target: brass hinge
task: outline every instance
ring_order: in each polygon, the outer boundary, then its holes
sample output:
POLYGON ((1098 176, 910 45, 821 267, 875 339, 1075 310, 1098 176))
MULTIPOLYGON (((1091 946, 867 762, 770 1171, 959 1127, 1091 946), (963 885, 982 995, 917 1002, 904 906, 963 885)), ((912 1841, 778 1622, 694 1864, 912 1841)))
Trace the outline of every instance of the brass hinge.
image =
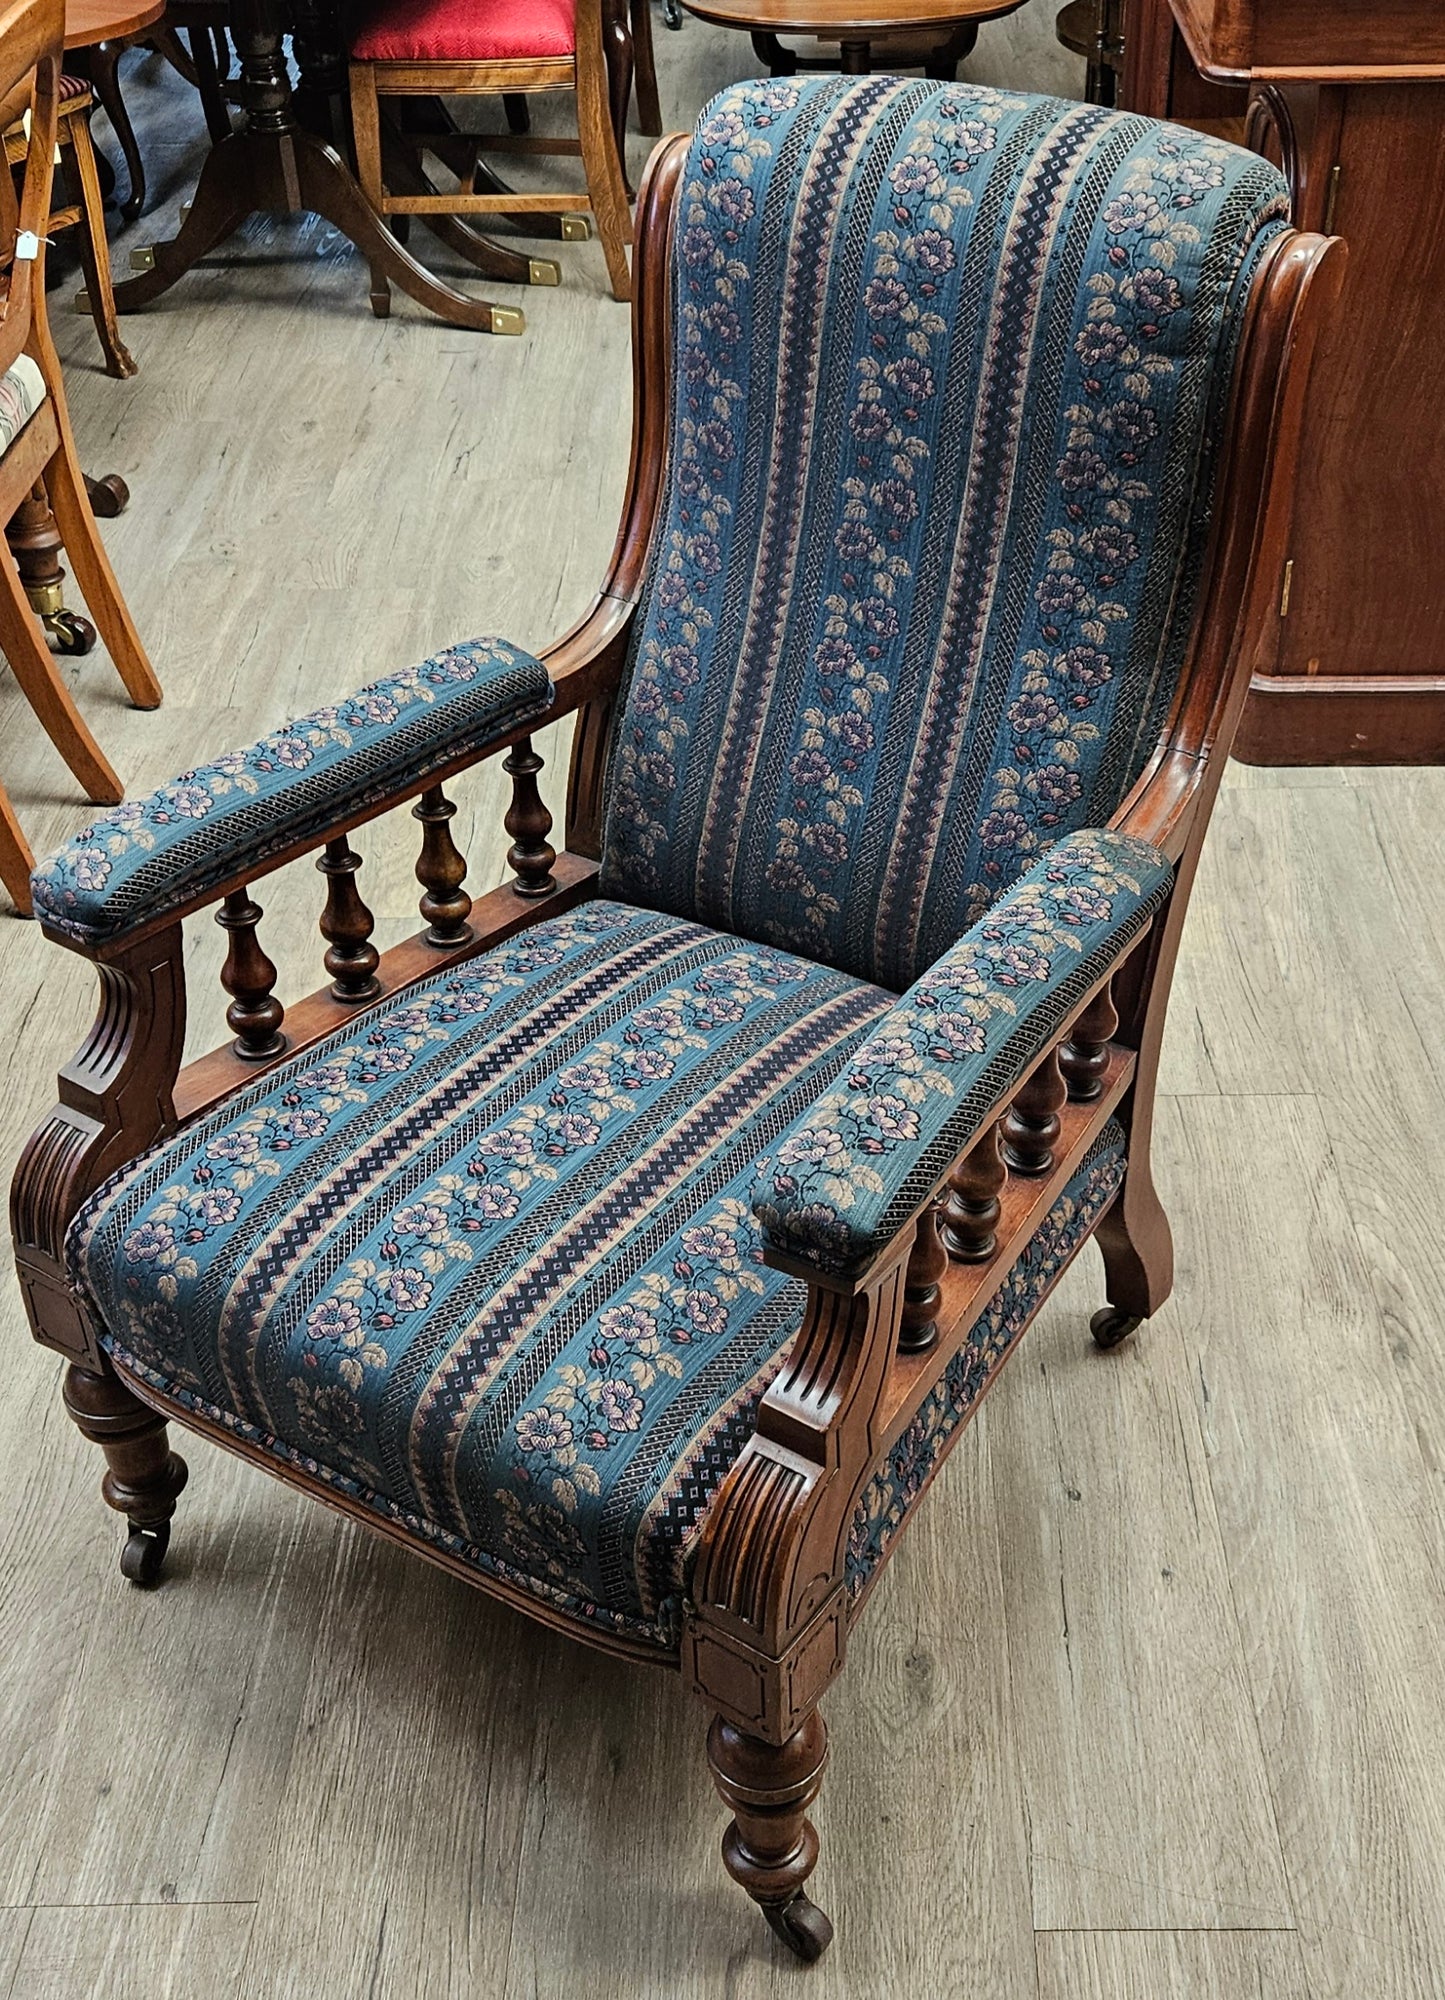
POLYGON ((1279 616, 1283 619, 1289 615, 1294 563, 1293 558, 1285 562, 1279 610, 1279 616))

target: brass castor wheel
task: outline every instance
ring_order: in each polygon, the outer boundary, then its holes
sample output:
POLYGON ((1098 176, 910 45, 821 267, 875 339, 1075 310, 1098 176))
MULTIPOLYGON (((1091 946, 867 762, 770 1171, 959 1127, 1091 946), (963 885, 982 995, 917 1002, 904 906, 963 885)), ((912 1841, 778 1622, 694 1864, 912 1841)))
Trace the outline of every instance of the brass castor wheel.
POLYGON ((1094 1340, 1101 1349, 1108 1350, 1115 1348, 1135 1332, 1143 1322, 1144 1315, 1133 1315, 1113 1307, 1105 1307, 1091 1317, 1090 1328, 1094 1340))
POLYGON ((152 1588, 160 1582, 170 1537, 170 1523, 147 1527, 131 1522, 129 1536, 122 1551, 120 1562, 122 1573, 128 1580, 144 1588, 152 1588))
POLYGON ((779 1905, 762 1904, 763 1913, 771 1930, 802 1962, 811 1963, 819 1960, 833 1939, 833 1927, 828 1916, 800 1890, 786 1903, 779 1905))
POLYGON ((41 622, 59 653, 66 656, 85 656, 93 650, 97 642, 96 628, 83 615, 64 609, 44 615, 41 622))

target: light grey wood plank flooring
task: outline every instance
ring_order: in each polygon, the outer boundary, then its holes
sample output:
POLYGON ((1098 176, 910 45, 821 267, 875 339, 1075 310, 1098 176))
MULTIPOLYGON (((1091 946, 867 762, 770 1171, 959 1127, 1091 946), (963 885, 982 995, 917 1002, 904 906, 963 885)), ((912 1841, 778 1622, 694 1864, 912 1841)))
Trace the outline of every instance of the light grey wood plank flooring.
MULTIPOLYGON (((1179 1236, 1177 1295, 1132 1351, 1097 1357, 1083 1330, 1099 1289, 1092 1252, 1069 1277, 945 1472, 879 1589, 828 1711, 834 1741, 816 1886, 840 1937, 811 1974, 781 1957, 721 1867, 699 1715, 676 1683, 582 1652, 194 1441, 167 1588, 148 1598, 122 1584, 96 1460, 59 1410, 57 1362, 28 1343, 13 1286, 0 1281, 0 1631, 0 2000, 545 2000, 575 1990, 619 2000, 742 2000, 786 1994, 998 2000, 1435 2000, 1445 1994, 1445 1590, 1445 1295, 1438 1238, 1445 1191, 1445 773, 1254 772, 1235 767, 1226 783, 1179 970, 1160 1118, 1160 1176, 1179 1236)), ((83 458, 132 481, 132 511, 103 531, 168 693, 159 714, 132 712, 102 655, 66 668, 106 750, 136 789, 458 637, 492 629, 540 645, 587 604, 610 547, 628 447, 627 315, 608 300, 598 246, 563 248, 564 287, 527 293, 528 335, 499 341, 440 328, 405 302, 374 322, 359 262, 323 227, 260 222, 126 331, 143 371, 126 385, 100 375, 87 322, 56 312, 83 458)), ((0 918, 0 1151, 8 1167, 90 1017, 89 974, 23 924, 0 918)), ((170 231, 197 164, 195 104, 153 60, 126 58, 127 89, 146 140, 158 206, 117 249, 170 231)), ((81 826, 87 810, 6 680, 0 680, 2 774, 39 849, 81 826)), ((986 28, 967 73, 981 81, 1075 92, 1080 78, 1038 5, 986 28)), ((752 63, 746 43, 693 23, 656 37, 673 121, 752 63)), ((265 939, 290 994, 318 983, 317 881, 305 867, 267 882, 265 939)), ((414 828, 406 816, 365 836, 366 886, 384 941, 412 928, 414 828)), ((459 788, 458 834, 482 886, 501 879, 503 782, 490 770, 459 788)), ((203 923, 191 941, 194 1049, 220 1036, 219 938, 203 923)), ((556 811, 566 744, 545 732, 556 811)))

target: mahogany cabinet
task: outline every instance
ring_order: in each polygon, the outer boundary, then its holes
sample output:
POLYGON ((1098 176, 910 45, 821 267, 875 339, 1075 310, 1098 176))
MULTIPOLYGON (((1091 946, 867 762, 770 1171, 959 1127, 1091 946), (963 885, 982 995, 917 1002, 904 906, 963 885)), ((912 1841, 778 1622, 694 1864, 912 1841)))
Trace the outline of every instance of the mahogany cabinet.
POLYGON ((1235 755, 1266 764, 1445 763, 1445 5, 1436 0, 1127 0, 1121 101, 1130 109, 1212 126, 1277 159, 1290 179, 1298 225, 1342 234, 1350 250, 1341 306, 1322 337, 1304 433, 1296 504, 1273 644, 1256 673, 1235 755))

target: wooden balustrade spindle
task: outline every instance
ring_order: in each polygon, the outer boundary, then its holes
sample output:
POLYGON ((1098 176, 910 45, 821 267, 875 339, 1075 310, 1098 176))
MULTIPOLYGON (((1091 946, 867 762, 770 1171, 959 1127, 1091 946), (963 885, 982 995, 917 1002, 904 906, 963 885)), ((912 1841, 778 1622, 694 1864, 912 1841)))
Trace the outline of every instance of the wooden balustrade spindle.
POLYGON ((543 767, 543 760, 535 751, 530 738, 522 738, 504 761, 503 768, 513 779, 513 800, 504 818, 505 829, 514 839, 506 860, 517 876, 513 891, 523 897, 539 897, 551 893, 557 885, 551 871, 557 855, 547 838, 553 822, 537 788, 536 775, 543 767))
POLYGON ((905 1277, 905 1292, 897 1343, 899 1351, 905 1353, 923 1352, 934 1345, 938 1336, 937 1316, 942 1297, 940 1281, 948 1266, 948 1254, 940 1234, 941 1205, 933 1202, 919 1217, 905 1277))
POLYGON ((329 946, 324 956, 325 969, 332 975, 331 995, 337 1000, 357 1004, 374 998, 382 990, 376 974, 380 954, 369 942, 375 919, 358 894, 355 878, 362 861, 343 835, 328 841, 315 866, 327 877, 327 900, 319 927, 329 946))
POLYGON ((993 1254, 997 1246, 996 1227, 1001 1210, 999 1195, 1008 1174, 1001 1150, 999 1125, 995 1121, 950 1175, 943 1213, 942 1239, 950 1257, 965 1263, 985 1263, 993 1254))
POLYGON ((1106 983, 1079 1016, 1059 1053, 1060 1068, 1066 1083, 1069 1098, 1083 1103, 1101 1096, 1109 1063, 1109 1044, 1119 1025, 1119 1016, 1112 997, 1111 983, 1106 983))
POLYGON ((1058 1051, 1055 1047, 1044 1056, 1019 1090, 1002 1122, 1003 1154, 1009 1168, 1020 1175, 1043 1176, 1054 1166, 1054 1147, 1061 1130, 1059 1112, 1067 1100, 1067 1089, 1059 1066, 1058 1051))
POLYGON ((281 1054, 288 1042, 281 1030, 285 1009, 272 993, 278 971, 258 942, 256 929, 263 912, 244 887, 226 896, 214 919, 228 936, 227 954, 220 976, 222 987, 233 997, 224 1017, 235 1034, 234 1053, 247 1060, 262 1061, 281 1054))
POLYGON ((412 815, 423 825, 423 846, 414 872, 424 891, 418 907, 428 926, 425 942, 442 949, 464 945, 474 935, 467 921, 473 902, 461 887, 468 865, 452 839, 449 823, 457 809, 438 785, 430 787, 412 809, 412 815))

